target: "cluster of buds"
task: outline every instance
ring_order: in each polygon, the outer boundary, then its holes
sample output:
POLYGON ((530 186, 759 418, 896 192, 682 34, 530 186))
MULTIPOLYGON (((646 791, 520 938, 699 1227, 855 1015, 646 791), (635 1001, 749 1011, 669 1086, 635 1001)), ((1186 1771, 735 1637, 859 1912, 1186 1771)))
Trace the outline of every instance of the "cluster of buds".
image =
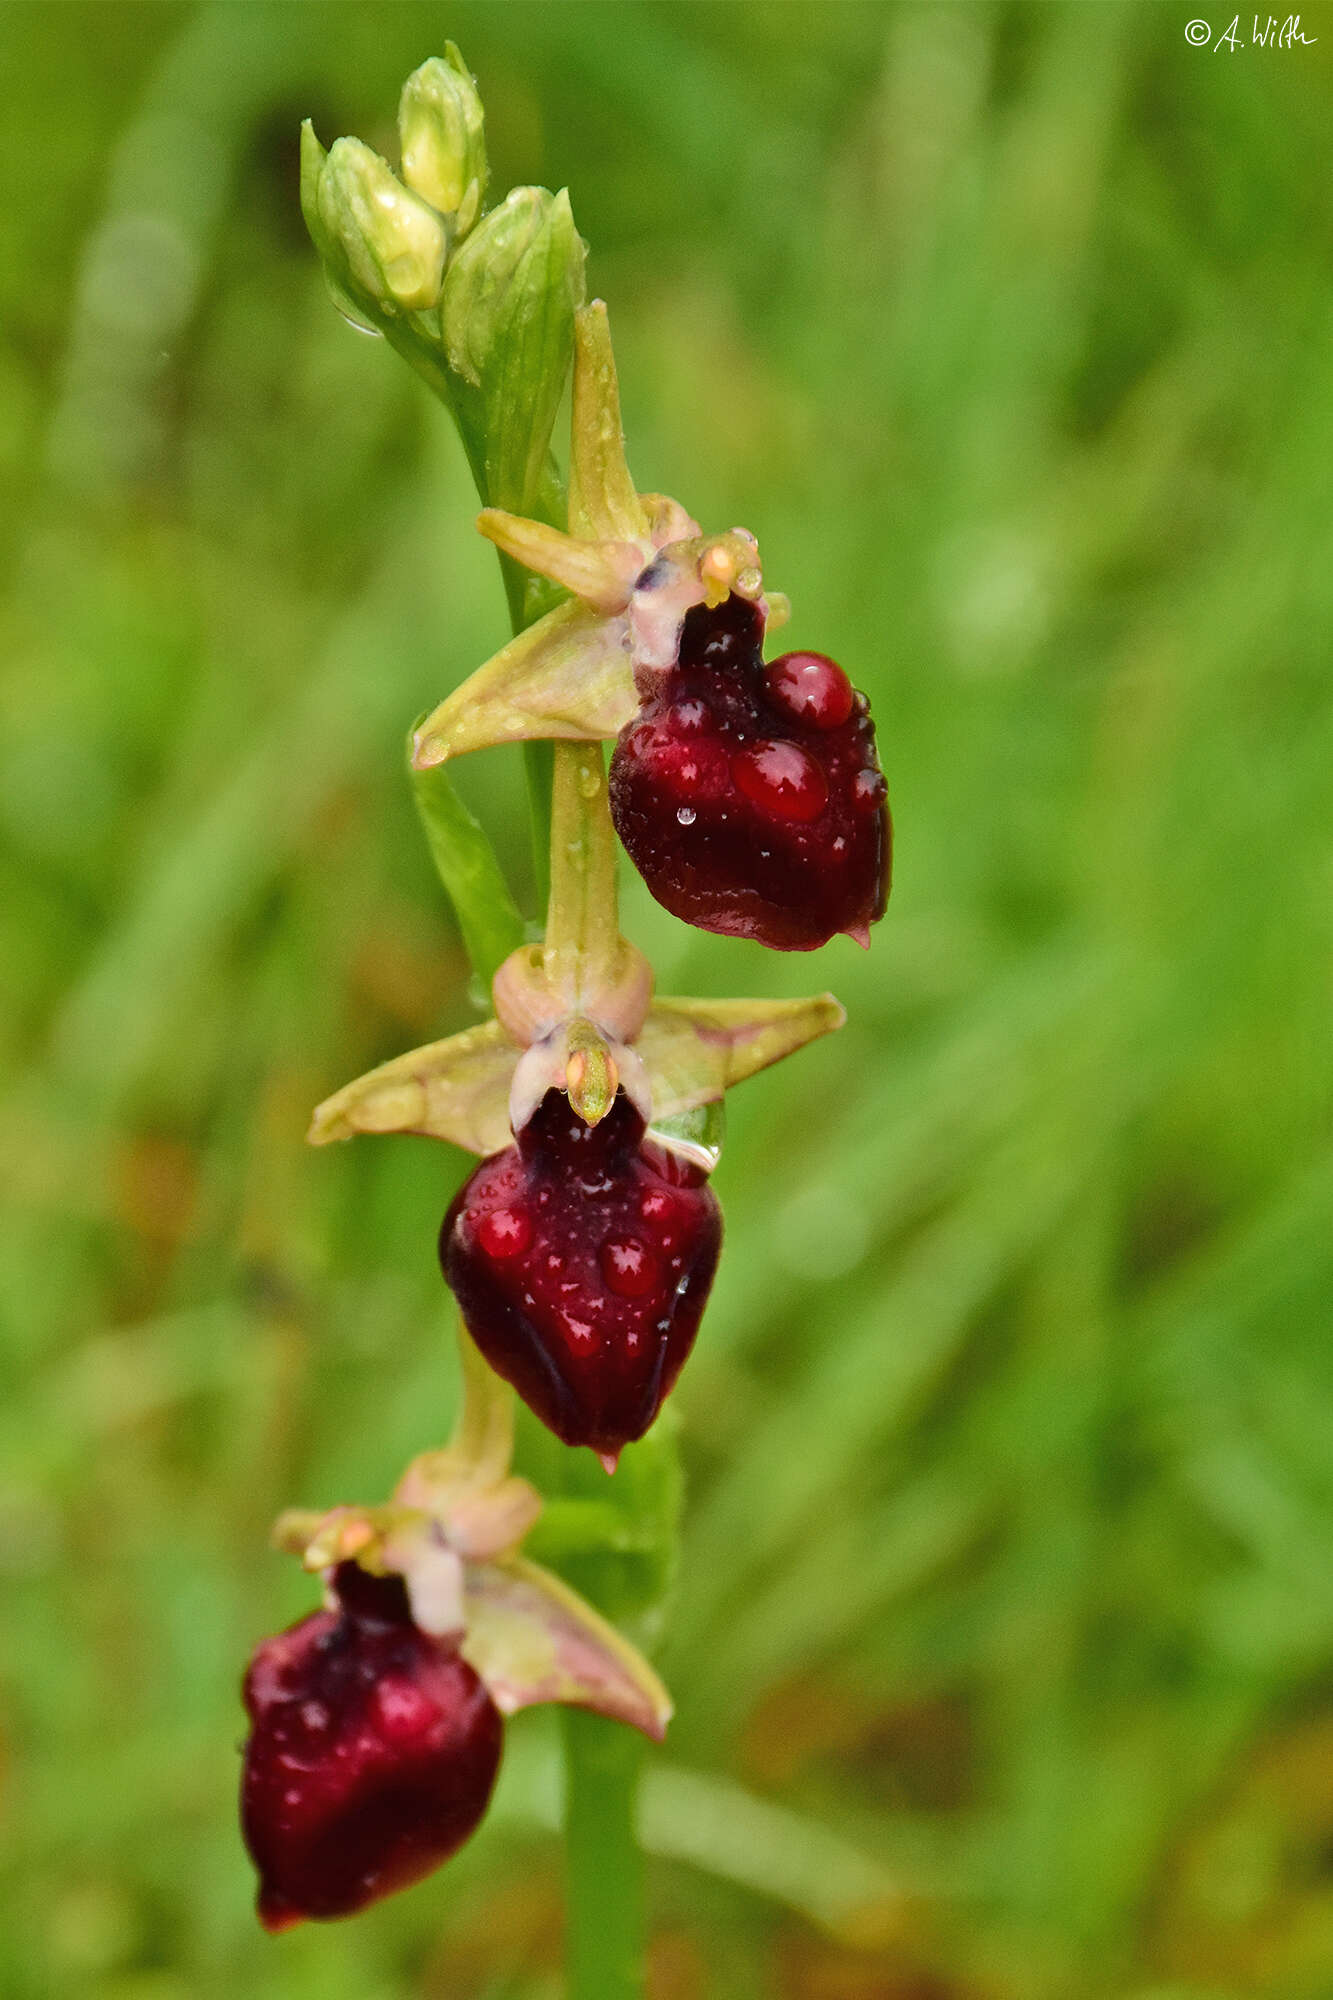
POLYGON ((725 1091, 842 1023, 834 998, 711 1001, 655 995, 651 967, 618 929, 617 836, 657 901, 689 924, 785 950, 812 950, 843 931, 864 945, 888 895, 890 824, 866 701, 827 655, 798 651, 764 664, 764 632, 787 615, 785 600, 766 594, 756 539, 740 527, 708 535, 676 500, 635 490, 625 459, 606 308, 582 303, 582 252, 565 197, 523 188, 482 217, 486 170, 480 103, 456 49, 409 78, 401 105, 402 177, 353 139, 325 151, 305 128, 302 204, 339 304, 378 327, 449 399, 487 504, 477 525, 504 555, 518 635, 415 727, 410 755, 418 780, 465 752, 520 740, 554 742, 550 898, 543 941, 512 950, 493 976, 491 1020, 381 1065, 318 1106, 309 1137, 319 1144, 367 1133, 423 1133, 481 1157, 443 1220, 439 1256, 463 1318, 465 1400, 454 1444, 413 1463, 387 1506, 284 1516, 278 1539, 325 1579, 326 1608, 258 1647, 248 1677, 243 1826, 261 1877, 260 1916, 269 1927, 348 1913, 435 1867, 473 1830, 500 1762, 501 1716, 538 1700, 582 1704, 660 1737, 670 1705, 649 1664, 588 1605, 518 1552, 543 1503, 510 1469, 513 1389, 565 1445, 590 1447, 608 1469, 652 1425, 692 1348, 721 1251, 721 1211, 710 1187, 725 1091), (564 505, 548 444, 573 350, 569 494, 564 505))

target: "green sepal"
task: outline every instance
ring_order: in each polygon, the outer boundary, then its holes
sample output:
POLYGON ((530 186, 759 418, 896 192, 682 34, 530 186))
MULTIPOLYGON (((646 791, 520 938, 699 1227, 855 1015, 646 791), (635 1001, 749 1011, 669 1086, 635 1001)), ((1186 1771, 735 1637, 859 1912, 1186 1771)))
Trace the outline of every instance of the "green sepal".
POLYGON ((485 830, 458 795, 447 772, 436 766, 421 768, 411 762, 413 738, 408 737, 409 771, 415 803, 437 870, 454 907, 463 941, 478 981, 488 990, 499 966, 524 940, 524 922, 485 830))
POLYGON ((671 1119, 721 1097, 726 1090, 844 1024, 846 1011, 831 994, 792 1000, 719 1000, 672 997, 655 1000, 633 1045, 649 1075, 655 1121, 671 1119))
POLYGON ((316 1107, 306 1139, 312 1144, 325 1144, 366 1133, 402 1132, 441 1139, 485 1157, 511 1143, 509 1096, 518 1051, 498 1022, 491 1020, 454 1036, 395 1057, 346 1086, 316 1107))
MULTIPOLYGON (((624 1082, 631 1054, 645 1073, 655 1126, 708 1166, 720 1147, 720 1134, 707 1121, 696 1131, 684 1115, 721 1098, 724 1091, 840 1025, 846 1017, 831 994, 806 999, 773 1001, 656 999, 619 1054, 624 1082)), ((508 1014, 510 1033, 496 1020, 394 1058, 351 1083, 316 1108, 308 1137, 315 1145, 366 1133, 402 1132, 438 1138, 485 1156, 510 1143, 511 1088, 526 1035, 508 1014)), ((554 1052, 553 1084, 561 1088, 567 1052, 563 1040, 554 1052)), ((522 949, 537 957, 541 946, 522 949)))
POLYGON ((332 247, 319 214, 317 189, 328 154, 316 135, 311 119, 302 122, 300 142, 300 202, 303 218, 312 241, 323 263, 328 264, 331 258, 332 247))
POLYGON ((474 228, 449 262, 441 299, 443 345, 455 383, 454 403, 465 444, 486 502, 516 513, 548 516, 557 506, 558 485, 547 470, 551 434, 569 370, 575 310, 583 301, 585 248, 575 228, 567 192, 553 196, 542 188, 517 188, 474 228))
POLYGON ((592 742, 616 736, 638 709, 627 645, 626 621, 606 618, 577 601, 566 601, 524 631, 459 686, 415 728, 413 743, 413 767, 423 770, 460 754, 495 745, 544 738, 592 742))
POLYGON ((585 1708, 637 1729, 661 1742, 673 1709, 667 1690, 641 1653, 560 1578, 518 1555, 492 1563, 467 1566, 464 1573, 464 1634, 459 1648, 505 1715, 535 1704, 556 1702, 585 1708))

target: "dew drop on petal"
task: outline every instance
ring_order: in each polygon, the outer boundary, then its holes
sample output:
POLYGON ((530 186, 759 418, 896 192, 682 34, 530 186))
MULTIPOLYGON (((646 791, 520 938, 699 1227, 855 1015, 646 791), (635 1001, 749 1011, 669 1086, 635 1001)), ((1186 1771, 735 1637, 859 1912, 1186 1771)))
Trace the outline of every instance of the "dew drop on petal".
POLYGON ((876 809, 883 803, 887 789, 882 773, 872 767, 866 767, 859 772, 853 782, 852 791, 855 804, 862 809, 876 809))
POLYGON ((778 818, 806 824, 819 816, 828 802, 828 785, 820 765, 795 743, 778 739, 757 742, 732 758, 732 771, 738 789, 747 800, 778 818))
POLYGON ((776 703, 805 726, 822 732, 840 728, 852 716, 855 699, 854 689, 842 669, 826 655, 796 651, 774 661, 766 669, 770 693, 776 703))
POLYGON ((477 1225, 477 1236, 480 1247, 491 1259, 502 1260, 522 1255, 531 1244, 533 1233, 532 1222, 521 1209, 498 1208, 482 1216, 477 1225))
POLYGON ((647 1296, 658 1286, 661 1273, 660 1262, 646 1244, 631 1236, 613 1236, 604 1241, 599 1254, 599 1263, 603 1278, 609 1289, 621 1298, 634 1299, 647 1296))

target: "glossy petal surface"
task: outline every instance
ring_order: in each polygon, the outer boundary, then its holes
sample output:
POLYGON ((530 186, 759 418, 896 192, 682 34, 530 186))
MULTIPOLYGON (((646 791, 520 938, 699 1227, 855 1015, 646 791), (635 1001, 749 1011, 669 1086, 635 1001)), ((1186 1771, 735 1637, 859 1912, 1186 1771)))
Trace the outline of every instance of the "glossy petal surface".
POLYGON ((511 1148, 480 1165, 455 1199, 441 1231, 441 1264, 481 1352, 559 1438, 611 1457, 647 1430, 691 1349, 722 1243, 720 1210, 700 1171, 644 1137, 644 1121, 622 1091, 605 1119, 590 1128, 573 1112, 563 1091, 551 1090, 511 1148))
POLYGON ((245 1750, 241 1805, 243 1834, 260 1875, 259 1917, 274 1932, 302 1920, 346 1916, 425 1875, 456 1851, 482 1818, 499 1767, 502 1719, 478 1676, 453 1647, 429 1637, 414 1625, 401 1577, 373 1577, 345 1562, 334 1573, 339 1609, 316 1613, 258 1646, 245 1679, 244 1700, 253 1727, 245 1750))
POLYGON ((733 594, 714 609, 699 605, 685 615, 677 665, 640 678, 640 714, 619 733, 609 778, 611 810, 619 836, 655 898, 676 916, 701 928, 787 950, 814 949, 842 930, 860 939, 884 911, 889 885, 890 833, 886 794, 866 705, 834 662, 819 654, 789 654, 765 668, 761 655, 763 620, 758 608, 733 594))

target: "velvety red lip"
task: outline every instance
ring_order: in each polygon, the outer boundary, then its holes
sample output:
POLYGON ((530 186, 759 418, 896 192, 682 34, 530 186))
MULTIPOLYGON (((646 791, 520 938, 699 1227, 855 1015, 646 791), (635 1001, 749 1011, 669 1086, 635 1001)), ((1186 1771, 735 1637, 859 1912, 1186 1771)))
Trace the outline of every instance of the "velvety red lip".
POLYGON ((884 913, 889 883, 891 832, 868 707, 836 662, 821 654, 791 653, 763 666, 763 616, 757 606, 732 594, 714 609, 698 605, 684 617, 677 665, 642 682, 642 708, 618 739, 609 770, 609 797, 616 830, 654 897, 674 914, 697 927, 787 950, 813 950, 841 931, 860 937, 884 913))
POLYGON ((690 1351, 713 1277, 721 1242, 721 1212, 700 1171, 645 1139, 643 1119, 622 1091, 605 1119, 591 1128, 573 1111, 563 1091, 551 1090, 513 1146, 478 1167, 445 1217, 439 1245, 443 1267, 478 1349, 558 1437, 612 1457, 648 1429, 690 1351))

